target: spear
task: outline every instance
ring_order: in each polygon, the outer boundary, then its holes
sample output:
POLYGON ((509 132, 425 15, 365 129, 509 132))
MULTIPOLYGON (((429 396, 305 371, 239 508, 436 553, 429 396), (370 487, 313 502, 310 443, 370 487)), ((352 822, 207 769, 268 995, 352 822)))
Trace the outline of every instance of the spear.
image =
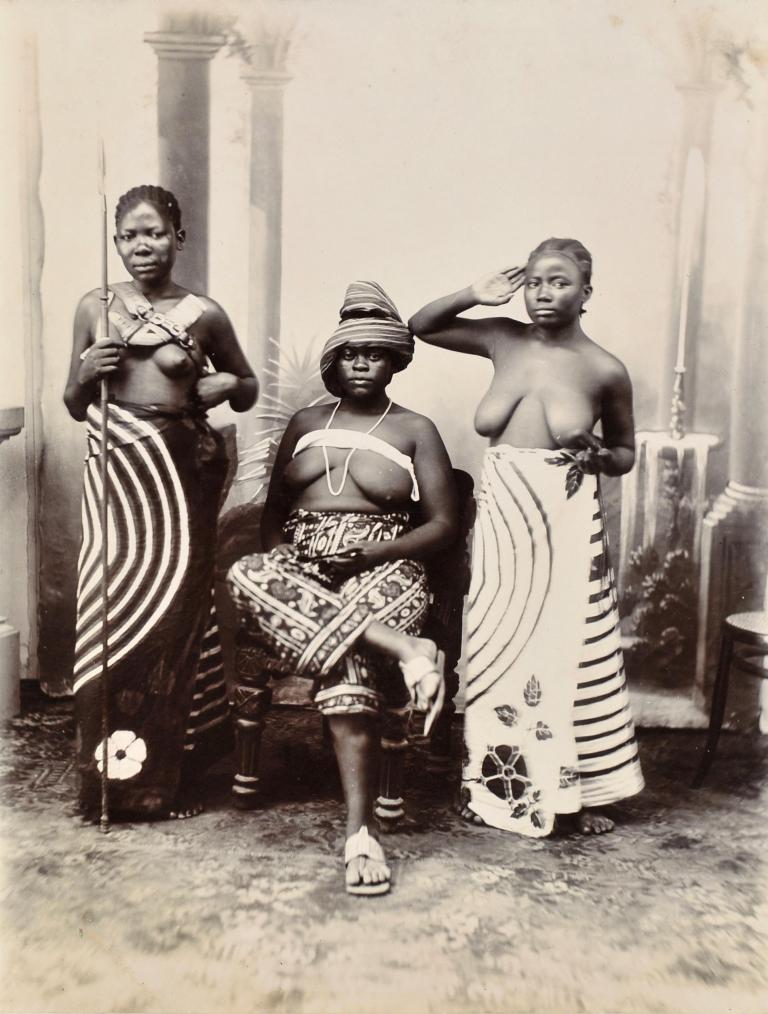
MULTIPOLYGON (((101 445, 101 467, 102 495, 100 515, 101 537, 101 630, 102 636, 101 705, 102 757, 100 831, 105 834, 109 831, 108 786, 109 693, 108 654, 108 574, 109 564, 108 541, 108 510, 109 488, 108 461, 108 380, 103 376, 100 381, 101 445)), ((99 135, 97 147, 97 177, 100 207, 101 231, 100 338, 106 338, 109 332, 108 313, 109 298, 107 276, 107 209, 105 183, 106 169, 103 139, 99 135)))

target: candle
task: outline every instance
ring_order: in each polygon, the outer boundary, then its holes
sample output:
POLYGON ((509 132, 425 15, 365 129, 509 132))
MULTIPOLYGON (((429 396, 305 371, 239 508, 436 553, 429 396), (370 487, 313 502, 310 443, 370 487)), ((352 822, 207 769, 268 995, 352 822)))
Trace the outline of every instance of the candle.
POLYGON ((700 252, 696 247, 700 244, 703 224, 705 188, 704 183, 704 165, 702 153, 699 148, 692 148, 688 155, 684 180, 680 224, 678 268, 678 278, 680 297, 675 370, 679 372, 684 371, 689 308, 691 275, 700 252))

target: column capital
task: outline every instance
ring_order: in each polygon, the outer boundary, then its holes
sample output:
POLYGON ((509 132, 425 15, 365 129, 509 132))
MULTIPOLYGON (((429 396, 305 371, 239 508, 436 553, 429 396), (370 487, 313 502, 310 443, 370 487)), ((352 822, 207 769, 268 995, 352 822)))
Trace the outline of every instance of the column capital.
POLYGON ((180 60, 196 60, 207 61, 211 60, 227 41, 226 36, 217 34, 197 34, 189 32, 166 31, 145 32, 144 39, 155 51, 158 57, 162 57, 180 60))
POLYGON ((232 51, 240 56, 244 64, 242 77, 252 88, 282 88, 292 79, 287 69, 289 52, 295 23, 281 14, 274 5, 258 15, 242 19, 239 27, 231 27, 230 32, 230 44, 232 51))

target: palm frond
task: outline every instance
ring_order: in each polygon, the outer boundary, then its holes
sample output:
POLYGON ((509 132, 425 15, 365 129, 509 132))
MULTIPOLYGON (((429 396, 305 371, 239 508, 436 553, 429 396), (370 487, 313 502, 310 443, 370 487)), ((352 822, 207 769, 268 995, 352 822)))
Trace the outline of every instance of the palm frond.
POLYGON ((303 408, 319 404, 327 396, 319 369, 319 357, 316 338, 301 350, 294 347, 282 348, 274 338, 268 338, 271 355, 263 372, 274 389, 261 396, 260 411, 251 416, 261 424, 257 436, 240 452, 235 482, 241 485, 247 482, 261 480, 256 490, 248 495, 248 500, 255 501, 266 495, 277 449, 281 436, 293 415, 303 408))

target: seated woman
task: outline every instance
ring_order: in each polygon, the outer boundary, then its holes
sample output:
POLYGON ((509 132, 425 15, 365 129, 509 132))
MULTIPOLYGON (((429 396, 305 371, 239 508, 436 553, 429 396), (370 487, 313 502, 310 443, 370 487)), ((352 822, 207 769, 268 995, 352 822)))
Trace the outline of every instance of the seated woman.
POLYGON ((255 631, 269 658, 269 670, 302 675, 314 680, 314 700, 329 722, 347 806, 346 881, 348 893, 379 894, 389 890, 390 873, 372 829, 379 760, 379 722, 383 709, 428 708, 435 714, 443 702, 442 662, 434 642, 418 637, 427 610, 428 592, 422 560, 448 546, 456 536, 456 512, 451 465, 438 432, 430 420, 392 402, 385 392, 394 372, 405 368, 413 356, 413 340, 390 299, 376 283, 356 282, 347 289, 339 326, 321 354, 321 375, 337 403, 301 409, 290 421, 277 452, 262 520, 263 553, 244 557, 230 569, 229 581, 240 623, 255 631), (418 499, 423 523, 413 529, 409 522, 409 505, 418 499))
POLYGON ((469 821, 539 837, 551 832, 556 814, 574 814, 583 834, 611 831, 613 820, 596 809, 639 792, 643 785, 623 665, 614 580, 608 558, 598 474, 621 475, 632 469, 635 455, 631 383, 623 364, 584 333, 580 321, 591 292, 592 258, 577 240, 552 238, 538 245, 523 267, 505 269, 425 306, 410 320, 411 331, 430 344, 491 359, 495 371, 491 385, 475 414, 475 429, 491 440, 485 456, 474 541, 467 623, 467 683, 462 815, 469 821), (475 305, 502 306, 522 287, 531 324, 504 317, 468 319, 460 315, 475 305), (592 431, 600 423, 602 440, 592 431))
POLYGON ((129 190, 117 203, 115 245, 131 280, 110 285, 109 335, 101 334, 99 290, 86 293, 77 307, 70 372, 64 399, 71 416, 88 424, 83 505, 83 542, 79 564, 74 686, 81 806, 86 816, 98 816, 103 752, 101 705, 102 641, 102 502, 99 382, 108 379, 109 513, 108 625, 109 733, 107 740, 110 815, 114 818, 186 817, 200 812, 197 783, 202 767, 228 744, 228 708, 213 603, 216 522, 227 472, 227 457, 222 436, 206 423, 205 410, 227 400, 235 411, 246 411, 255 401, 258 386, 224 310, 210 298, 191 293, 172 279, 174 263, 184 241, 180 208, 172 192, 146 184, 129 190))

